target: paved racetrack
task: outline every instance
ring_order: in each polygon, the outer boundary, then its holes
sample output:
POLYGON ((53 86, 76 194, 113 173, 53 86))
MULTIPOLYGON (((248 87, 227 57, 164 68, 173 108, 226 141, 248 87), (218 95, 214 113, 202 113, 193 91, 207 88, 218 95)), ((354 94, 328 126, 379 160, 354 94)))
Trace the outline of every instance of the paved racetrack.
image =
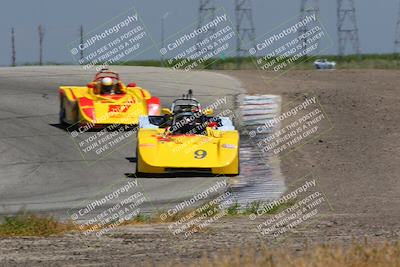
MULTIPOLYGON (((136 180, 131 176, 135 171, 135 135, 131 136, 129 141, 107 156, 85 161, 68 132, 58 127, 58 116, 59 102, 57 88, 61 85, 84 85, 93 78, 95 71, 85 71, 77 66, 47 66, 43 67, 0 68, 0 187, 0 214, 8 214, 23 210, 52 213, 60 218, 65 218, 71 208, 85 206, 88 201, 99 198, 118 189, 129 181, 136 180)), ((160 97, 164 105, 168 107, 172 100, 192 88, 196 96, 204 103, 211 103, 221 96, 228 98, 227 108, 231 108, 236 95, 244 91, 238 81, 227 76, 205 71, 187 73, 152 67, 116 67, 112 69, 119 72, 123 81, 127 83, 134 81, 140 86, 147 89, 154 95, 160 97)), ((186 177, 184 178, 148 178, 138 179, 139 188, 147 198, 141 209, 148 210, 153 207, 163 209, 178 201, 193 196, 193 192, 200 191, 222 179, 214 177, 186 177)))

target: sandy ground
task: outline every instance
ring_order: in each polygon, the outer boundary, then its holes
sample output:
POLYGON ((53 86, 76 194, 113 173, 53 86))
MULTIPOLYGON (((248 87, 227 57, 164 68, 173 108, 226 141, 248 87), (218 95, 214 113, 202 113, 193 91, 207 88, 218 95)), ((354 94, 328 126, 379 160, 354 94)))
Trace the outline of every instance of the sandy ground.
POLYGON ((290 102, 307 92, 312 91, 317 95, 323 108, 333 123, 334 128, 323 136, 305 146, 282 161, 282 167, 285 175, 289 181, 312 170, 320 180, 333 206, 335 214, 342 215, 382 216, 386 217, 400 216, 400 182, 399 178, 400 170, 400 124, 400 84, 400 72, 387 70, 354 70, 350 71, 291 71, 277 78, 276 74, 270 73, 262 74, 252 71, 233 71, 228 73, 240 79, 249 93, 278 94, 283 97, 283 104, 290 102))
POLYGON ((274 243, 257 233, 256 227, 263 219, 250 222, 247 217, 229 219, 225 218, 205 231, 194 235, 190 239, 177 238, 169 232, 166 225, 124 227, 99 239, 93 236, 84 238, 75 233, 62 237, 40 238, 0 238, 0 266, 11 266, 75 265, 84 266, 133 266, 151 263, 161 264, 171 260, 187 263, 194 261, 205 254, 209 255, 235 247, 245 247, 249 245, 256 247, 266 244, 288 247, 294 251, 301 251, 306 243, 330 243, 349 244, 354 239, 376 241, 398 240, 400 235, 400 227, 398 222, 400 218, 400 179, 400 140, 400 116, 399 71, 381 70, 359 70, 355 71, 293 71, 272 80, 277 75, 273 73, 262 74, 264 79, 256 71, 234 71, 224 72, 240 79, 249 93, 281 94, 285 103, 291 101, 312 89, 319 98, 320 102, 334 125, 334 129, 317 139, 309 143, 282 161, 282 168, 288 182, 312 170, 318 179, 334 209, 325 212, 310 224, 295 229, 282 240, 274 243))

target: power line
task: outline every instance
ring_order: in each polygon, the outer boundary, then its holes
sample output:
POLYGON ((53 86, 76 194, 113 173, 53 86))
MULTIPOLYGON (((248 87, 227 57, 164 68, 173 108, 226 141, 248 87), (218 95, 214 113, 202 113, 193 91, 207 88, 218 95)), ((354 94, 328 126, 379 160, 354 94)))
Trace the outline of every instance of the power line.
POLYGON ((355 7, 354 0, 337 0, 337 25, 339 49, 339 55, 342 56, 345 54, 347 45, 350 43, 352 50, 354 54, 360 55, 360 47, 358 31, 357 23, 356 18, 356 11, 355 7))
POLYGON ((235 0, 235 7, 236 27, 236 31, 238 35, 237 38, 237 67, 239 70, 243 56, 249 56, 248 51, 250 47, 255 47, 255 29, 253 20, 252 11, 251 0, 235 0))

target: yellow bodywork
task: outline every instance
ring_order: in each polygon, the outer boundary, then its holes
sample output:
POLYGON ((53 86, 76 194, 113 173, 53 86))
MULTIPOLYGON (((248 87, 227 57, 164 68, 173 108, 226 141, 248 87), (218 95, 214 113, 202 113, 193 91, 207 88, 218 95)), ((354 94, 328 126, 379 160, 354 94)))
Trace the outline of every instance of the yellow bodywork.
POLYGON ((239 175, 239 134, 237 130, 229 131, 221 131, 206 127, 207 135, 175 135, 164 136, 165 129, 139 129, 138 133, 137 156, 137 173, 152 173, 157 174, 178 171, 208 171, 215 175, 239 175))
POLYGON ((63 121, 69 124, 76 124, 74 123, 99 125, 108 124, 138 124, 139 116, 148 114, 147 102, 151 97, 150 93, 146 90, 139 87, 128 87, 122 84, 123 94, 103 95, 96 93, 96 88, 77 86, 63 86, 59 87, 60 99, 60 109, 64 109, 65 115, 64 113, 63 121))

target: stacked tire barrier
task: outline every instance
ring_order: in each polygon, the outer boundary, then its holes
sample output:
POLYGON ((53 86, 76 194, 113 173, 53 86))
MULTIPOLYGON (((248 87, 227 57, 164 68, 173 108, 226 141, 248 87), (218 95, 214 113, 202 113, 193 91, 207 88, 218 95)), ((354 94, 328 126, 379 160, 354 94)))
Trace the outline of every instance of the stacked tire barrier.
POLYGON ((236 179, 235 184, 231 186, 237 197, 238 204, 246 205, 255 201, 270 201, 278 198, 286 189, 283 175, 281 174, 279 158, 262 152, 258 144, 263 139, 280 128, 280 124, 273 124, 273 126, 269 126, 271 121, 280 115, 281 109, 281 97, 277 95, 239 95, 237 98, 237 126, 241 133, 240 142, 240 149, 241 175, 236 179))
POLYGON ((278 95, 242 95, 238 97, 238 105, 240 109, 241 116, 240 117, 240 125, 249 131, 254 130, 258 133, 271 133, 281 125, 275 123, 273 127, 264 127, 276 117, 280 115, 281 109, 281 97, 278 95))

